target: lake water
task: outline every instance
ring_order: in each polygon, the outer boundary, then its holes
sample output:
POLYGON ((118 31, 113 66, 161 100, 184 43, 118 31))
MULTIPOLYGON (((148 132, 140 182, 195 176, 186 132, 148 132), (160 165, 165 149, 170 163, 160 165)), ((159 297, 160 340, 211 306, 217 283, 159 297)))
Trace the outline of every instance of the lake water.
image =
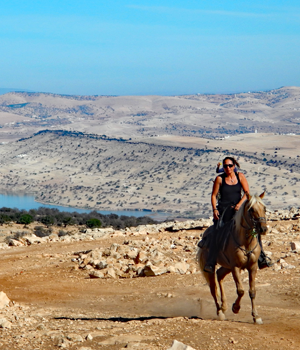
MULTIPOLYGON (((55 205, 43 204, 35 201, 34 196, 28 195, 22 195, 22 196, 11 194, 0 194, 0 208, 5 207, 12 208, 16 208, 20 210, 25 209, 23 210, 38 209, 39 207, 54 208, 63 211, 69 212, 88 213, 93 210, 82 209, 70 207, 59 206, 55 205)), ((113 214, 131 216, 138 217, 145 216, 149 216, 156 220, 161 221, 171 215, 167 213, 160 213, 148 211, 102 211, 96 210, 100 213, 106 215, 113 213, 113 214)))

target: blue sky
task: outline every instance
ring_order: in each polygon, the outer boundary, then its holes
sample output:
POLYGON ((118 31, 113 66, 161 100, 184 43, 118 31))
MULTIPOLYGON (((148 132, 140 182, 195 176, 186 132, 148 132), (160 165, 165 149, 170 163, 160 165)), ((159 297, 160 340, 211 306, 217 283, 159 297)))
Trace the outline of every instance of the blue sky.
POLYGON ((121 1, 59 0, 11 0, 1 5, 0 20, 0 88, 14 88, 66 94, 127 95, 140 95, 155 94, 164 95, 198 93, 220 93, 265 90, 286 86, 300 86, 300 1, 268 1, 234 1, 187 1, 125 0, 121 1))

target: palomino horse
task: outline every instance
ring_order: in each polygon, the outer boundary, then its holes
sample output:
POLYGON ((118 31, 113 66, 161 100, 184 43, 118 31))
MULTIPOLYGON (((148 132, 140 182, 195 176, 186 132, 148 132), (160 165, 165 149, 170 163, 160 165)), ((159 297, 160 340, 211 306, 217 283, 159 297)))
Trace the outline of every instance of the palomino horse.
MULTIPOLYGON (((223 243, 223 248, 218 250, 217 259, 217 263, 222 266, 214 273, 208 273, 203 270, 208 256, 208 248, 198 248, 197 257, 201 270, 210 287, 210 290, 215 302, 217 310, 217 314, 220 320, 226 319, 224 313, 227 309, 227 300, 224 292, 223 281, 224 277, 231 272, 235 281, 238 296, 233 305, 232 310, 235 314, 239 312, 241 300, 244 294, 244 291, 241 280, 241 270, 247 269, 249 276, 249 294, 252 306, 252 314, 254 322, 258 324, 262 324, 262 320, 258 315, 255 304, 256 289, 255 288, 255 279, 258 267, 258 259, 260 255, 261 249, 258 238, 258 234, 266 234, 267 228, 265 214, 265 206, 262 200, 264 193, 259 196, 251 196, 247 193, 247 199, 242 205, 232 220, 232 224, 227 225, 221 233, 227 237, 223 243), (221 306, 218 301, 219 293, 219 288, 221 293, 221 306)), ((212 227, 207 230, 213 231, 212 227)))

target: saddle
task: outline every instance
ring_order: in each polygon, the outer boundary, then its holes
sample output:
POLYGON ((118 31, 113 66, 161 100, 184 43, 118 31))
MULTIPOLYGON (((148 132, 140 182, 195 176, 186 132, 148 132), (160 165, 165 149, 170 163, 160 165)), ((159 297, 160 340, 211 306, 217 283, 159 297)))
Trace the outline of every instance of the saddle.
POLYGON ((211 243, 211 242, 215 235, 216 239, 216 243, 219 250, 225 250, 230 234, 231 231, 232 233, 232 226, 234 225, 234 221, 230 219, 230 221, 226 223, 222 223, 222 225, 216 225, 218 226, 213 225, 208 228, 204 233, 201 240, 199 241, 197 246, 202 249, 207 250, 209 250, 211 243))

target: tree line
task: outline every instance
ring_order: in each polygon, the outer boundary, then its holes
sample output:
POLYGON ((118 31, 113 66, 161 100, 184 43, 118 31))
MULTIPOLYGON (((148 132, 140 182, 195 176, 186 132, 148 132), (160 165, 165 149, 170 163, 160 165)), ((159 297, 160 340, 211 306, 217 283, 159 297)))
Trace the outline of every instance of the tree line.
POLYGON ((32 222, 38 222, 47 226, 48 227, 54 225, 64 227, 71 225, 78 225, 85 226, 89 228, 104 227, 112 227, 115 229, 123 229, 126 227, 135 227, 139 225, 156 224, 157 222, 149 217, 146 216, 140 217, 129 216, 112 214, 104 215, 96 211, 92 211, 89 213, 68 212, 60 211, 55 208, 49 208, 41 207, 37 209, 30 209, 29 211, 12 208, 2 207, 0 210, 0 224, 2 225, 5 223, 13 222, 26 225, 30 224, 32 222))

